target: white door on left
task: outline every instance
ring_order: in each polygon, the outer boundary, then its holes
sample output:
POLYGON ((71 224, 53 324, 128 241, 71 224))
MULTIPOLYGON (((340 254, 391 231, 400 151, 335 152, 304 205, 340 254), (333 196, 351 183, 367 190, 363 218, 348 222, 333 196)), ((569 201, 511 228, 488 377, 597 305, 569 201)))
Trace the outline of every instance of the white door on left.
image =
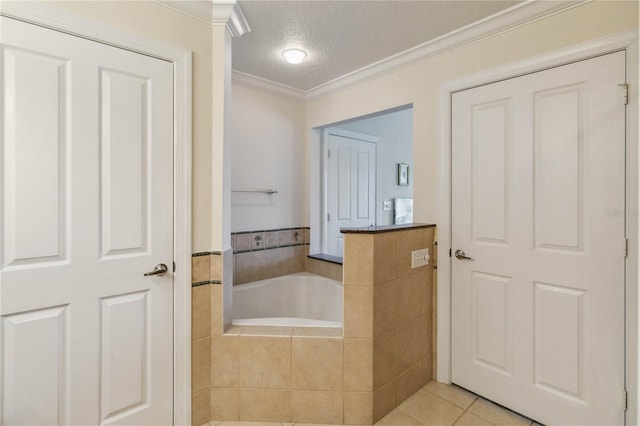
POLYGON ((0 66, 1 110, 0 160, 1 164, 0 211, 0 425, 97 424, 159 425, 172 423, 173 337, 173 176, 173 69, 171 63, 3 17, 1 23, 0 66), (165 275, 142 276, 161 263, 169 268, 165 275))

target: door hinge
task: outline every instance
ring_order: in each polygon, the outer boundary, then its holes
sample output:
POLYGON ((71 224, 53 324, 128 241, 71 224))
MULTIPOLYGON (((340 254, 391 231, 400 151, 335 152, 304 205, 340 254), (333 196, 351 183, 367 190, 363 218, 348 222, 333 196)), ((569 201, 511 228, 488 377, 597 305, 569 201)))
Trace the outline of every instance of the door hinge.
POLYGON ((627 411, 628 409, 628 393, 626 389, 624 389, 623 392, 623 403, 624 411, 627 411))
POLYGON ((327 213, 327 222, 331 221, 330 220, 330 213, 327 213))
POLYGON ((176 270, 176 264, 174 260, 173 265, 173 271, 175 274, 176 270))
POLYGON ((617 85, 622 88, 623 92, 623 99, 624 105, 628 105, 629 99, 629 87, 627 83, 622 83, 617 85))
POLYGON ((624 258, 627 258, 628 256, 628 238, 625 238, 624 243, 624 258))
POLYGON ((449 256, 451 259, 452 255, 452 250, 450 247, 449 252, 449 256))

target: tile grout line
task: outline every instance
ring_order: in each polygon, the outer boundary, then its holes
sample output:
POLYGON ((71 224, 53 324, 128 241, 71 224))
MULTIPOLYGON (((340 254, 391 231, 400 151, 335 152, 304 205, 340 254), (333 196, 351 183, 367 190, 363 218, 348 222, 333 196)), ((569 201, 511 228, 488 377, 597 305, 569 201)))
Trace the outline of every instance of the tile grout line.
MULTIPOLYGON (((403 408, 399 407, 401 406, 395 407, 404 414, 413 419, 417 422, 423 425, 424 425, 424 423, 407 412, 401 409, 403 408)), ((387 415, 391 413, 391 412, 387 414, 387 415)), ((380 420, 382 420, 381 418, 380 420)))

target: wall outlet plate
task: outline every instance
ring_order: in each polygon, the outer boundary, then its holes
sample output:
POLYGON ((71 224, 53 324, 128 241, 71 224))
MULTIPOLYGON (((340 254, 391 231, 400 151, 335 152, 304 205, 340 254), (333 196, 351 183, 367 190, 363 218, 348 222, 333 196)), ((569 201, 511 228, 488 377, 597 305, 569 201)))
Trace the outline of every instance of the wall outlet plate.
POLYGON ((386 211, 390 211, 392 208, 392 202, 390 201, 384 201, 383 204, 383 210, 386 211))
POLYGON ((413 251, 412 250, 411 268, 415 268, 428 265, 430 259, 429 252, 429 248, 422 249, 413 251))

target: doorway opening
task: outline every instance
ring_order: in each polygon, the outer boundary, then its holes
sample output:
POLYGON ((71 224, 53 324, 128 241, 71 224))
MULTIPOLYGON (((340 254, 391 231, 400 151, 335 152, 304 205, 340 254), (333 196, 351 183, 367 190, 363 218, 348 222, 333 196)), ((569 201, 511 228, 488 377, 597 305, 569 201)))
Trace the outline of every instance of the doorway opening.
MULTIPOLYGON (((403 206, 411 212, 413 193, 413 106, 409 104, 312 129, 310 164, 310 224, 311 228, 310 253, 330 256, 340 261, 342 257, 342 242, 340 229, 372 226, 389 225, 396 223, 394 206, 403 199, 403 206)), ((403 219, 407 218, 405 209, 403 219)))

